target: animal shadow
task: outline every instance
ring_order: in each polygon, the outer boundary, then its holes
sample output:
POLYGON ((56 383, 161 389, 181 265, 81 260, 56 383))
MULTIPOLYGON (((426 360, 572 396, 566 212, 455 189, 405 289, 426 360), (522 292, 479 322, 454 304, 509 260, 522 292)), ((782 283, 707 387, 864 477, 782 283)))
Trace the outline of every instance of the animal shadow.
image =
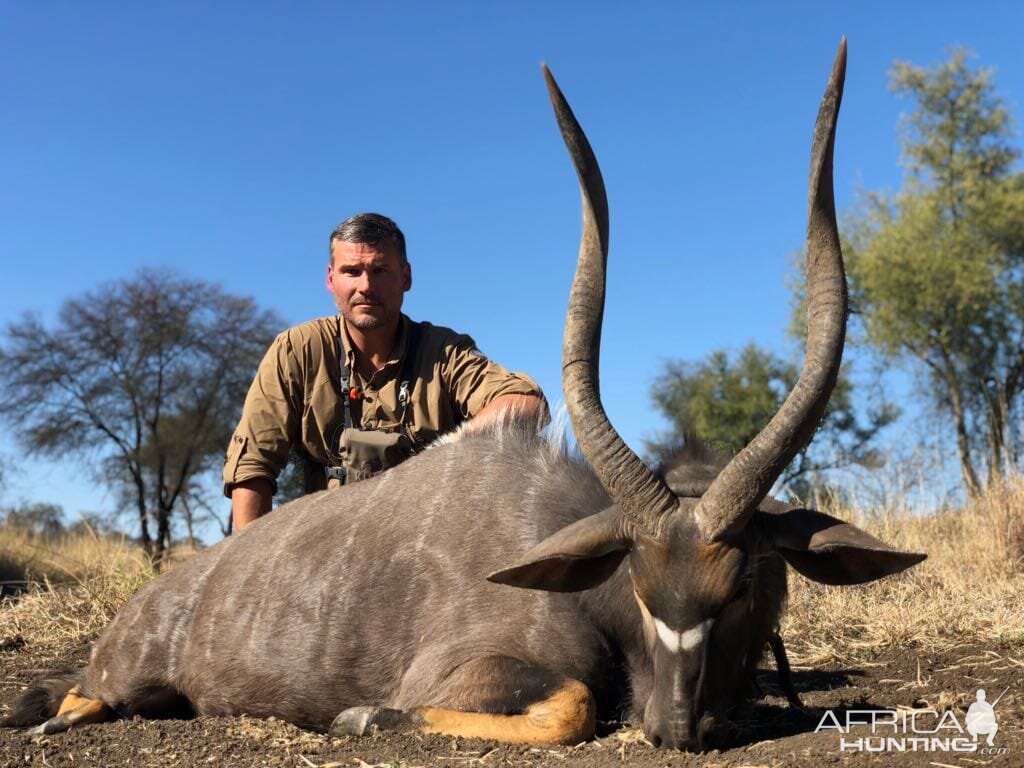
MULTIPOLYGON (((864 678, 865 672, 859 669, 842 669, 838 670, 813 670, 793 672, 791 676, 794 688, 804 701, 804 706, 795 707, 785 703, 779 704, 760 698, 746 704, 733 713, 726 733, 720 735, 722 749, 741 747, 761 741, 783 738, 813 731, 820 722, 827 708, 807 705, 807 697, 816 692, 849 687, 857 684, 856 678, 864 678)), ((766 697, 785 698, 778 676, 774 671, 762 671, 757 674, 757 683, 766 697)))

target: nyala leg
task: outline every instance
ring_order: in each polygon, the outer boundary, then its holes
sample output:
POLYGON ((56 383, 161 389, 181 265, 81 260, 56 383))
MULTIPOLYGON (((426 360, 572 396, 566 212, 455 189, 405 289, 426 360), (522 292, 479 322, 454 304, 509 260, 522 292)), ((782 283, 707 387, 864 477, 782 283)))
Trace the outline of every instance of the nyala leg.
POLYGON ((769 636, 768 643, 774 656, 780 681, 780 685, 790 705, 799 708, 802 704, 792 682, 790 667, 781 635, 776 631, 769 636))
POLYGON ((80 687, 76 685, 66 695, 61 703, 57 714, 35 728, 30 729, 29 733, 37 735, 44 735, 64 732, 75 726, 103 722, 113 719, 115 715, 114 711, 99 699, 93 699, 82 695, 80 687))
POLYGON ((474 660, 459 667, 439 687, 433 702, 438 705, 402 710, 380 707, 356 707, 345 710, 334 721, 330 729, 331 735, 364 735, 376 729, 414 731, 527 744, 576 744, 591 737, 596 726, 596 705, 590 689, 581 682, 507 657, 493 656, 474 660))

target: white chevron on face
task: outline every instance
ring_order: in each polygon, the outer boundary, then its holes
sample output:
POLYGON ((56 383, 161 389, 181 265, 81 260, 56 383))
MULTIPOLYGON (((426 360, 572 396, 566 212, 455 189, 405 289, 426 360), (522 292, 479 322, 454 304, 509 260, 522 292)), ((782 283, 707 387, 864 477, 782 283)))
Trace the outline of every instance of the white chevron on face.
POLYGON ((713 623, 713 619, 708 619, 684 631, 675 631, 658 618, 653 618, 658 637, 664 646, 673 653, 691 650, 699 646, 707 636, 713 623))

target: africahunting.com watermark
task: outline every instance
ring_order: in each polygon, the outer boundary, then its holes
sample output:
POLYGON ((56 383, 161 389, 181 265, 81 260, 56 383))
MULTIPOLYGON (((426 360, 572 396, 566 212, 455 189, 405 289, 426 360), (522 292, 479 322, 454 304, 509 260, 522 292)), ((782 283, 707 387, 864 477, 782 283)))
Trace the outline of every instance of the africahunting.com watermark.
POLYGON ((931 709, 850 709, 837 714, 832 710, 826 710, 814 732, 837 731, 840 739, 839 748, 841 752, 933 752, 976 753, 989 756, 1007 754, 1009 748, 997 746, 995 742, 998 726, 995 707, 1008 688, 991 703, 987 701, 985 690, 979 689, 962 722, 952 710, 941 712, 931 709), (852 729, 867 725, 871 731, 866 735, 861 731, 854 735, 852 729))

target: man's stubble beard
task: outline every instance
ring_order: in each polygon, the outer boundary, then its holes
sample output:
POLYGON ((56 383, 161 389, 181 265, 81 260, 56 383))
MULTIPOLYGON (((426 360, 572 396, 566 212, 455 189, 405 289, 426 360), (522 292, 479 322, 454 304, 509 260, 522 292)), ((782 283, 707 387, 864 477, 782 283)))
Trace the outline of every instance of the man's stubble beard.
MULTIPOLYGON (((362 315, 356 316, 354 312, 341 309, 342 314, 348 324, 357 329, 364 332, 377 330, 386 327, 390 324, 398 320, 401 311, 397 309, 389 309, 385 311, 384 315, 377 317, 370 315, 362 315)), ((379 307, 382 305, 375 305, 379 307)))

